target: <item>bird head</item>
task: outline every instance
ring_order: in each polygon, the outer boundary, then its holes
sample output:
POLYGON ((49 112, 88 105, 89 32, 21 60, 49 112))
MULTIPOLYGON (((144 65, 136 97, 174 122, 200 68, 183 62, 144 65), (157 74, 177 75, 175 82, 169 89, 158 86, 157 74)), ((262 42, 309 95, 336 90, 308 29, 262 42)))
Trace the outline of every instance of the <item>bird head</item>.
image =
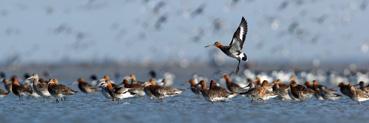
POLYGON ((290 86, 293 87, 297 86, 297 82, 293 80, 290 81, 290 86))
POLYGON ((211 45, 211 44, 204 47, 216 46, 214 47, 221 48, 222 47, 222 43, 221 45, 220 41, 216 41, 215 43, 211 45))
POLYGON ((57 85, 58 84, 58 80, 56 79, 50 79, 48 83, 50 85, 57 85))
POLYGON ((206 90, 207 89, 205 80, 201 80, 199 83, 201 87, 201 89, 206 90))
POLYGON ((103 78, 106 82, 107 81, 111 79, 110 78, 108 75, 104 75, 103 78))
POLYGON ((311 86, 311 85, 310 81, 307 81, 304 83, 307 88, 310 88, 311 86))
POLYGON ((76 82, 77 83, 86 83, 86 81, 82 78, 78 78, 76 82))
POLYGON ((136 82, 137 81, 136 77, 137 76, 133 73, 129 75, 130 77, 131 82, 136 82))
POLYGON ((227 83, 231 83, 232 80, 231 79, 229 75, 228 74, 224 74, 223 77, 226 82, 227 83))
POLYGON ((210 83, 210 88, 218 87, 217 86, 217 84, 215 80, 211 80, 210 83))
POLYGON ((338 84, 338 88, 339 86, 341 88, 347 86, 343 83, 345 82, 341 82, 338 84))

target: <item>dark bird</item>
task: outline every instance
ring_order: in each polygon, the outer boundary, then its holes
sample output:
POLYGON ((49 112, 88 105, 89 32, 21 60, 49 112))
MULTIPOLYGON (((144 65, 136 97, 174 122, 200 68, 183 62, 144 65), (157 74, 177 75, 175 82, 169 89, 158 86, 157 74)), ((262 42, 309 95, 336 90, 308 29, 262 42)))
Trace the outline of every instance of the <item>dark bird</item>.
POLYGON ((43 80, 45 79, 39 78, 38 74, 33 74, 32 76, 28 78, 31 81, 34 92, 43 97, 50 97, 51 95, 49 91, 48 90, 48 85, 47 81, 43 80))
POLYGON ((327 88, 326 86, 319 84, 320 83, 316 80, 313 80, 313 83, 312 87, 315 92, 314 96, 315 95, 320 95, 318 96, 325 100, 337 100, 341 98, 341 94, 338 94, 335 89, 327 88))
POLYGON ((211 87, 207 88, 206 83, 204 80, 202 80, 198 83, 201 85, 201 90, 200 90, 203 96, 207 101, 212 102, 222 102, 227 101, 236 96, 238 94, 234 93, 231 93, 229 92, 225 89, 216 85, 216 82, 213 80, 210 81, 210 86, 211 87))
POLYGON ((191 17, 196 17, 194 16, 200 15, 204 12, 205 6, 205 4, 201 4, 200 6, 193 11, 191 13, 191 17))
POLYGON ((56 98, 56 102, 58 102, 59 104, 59 102, 64 100, 64 96, 73 95, 78 92, 62 84, 59 84, 58 80, 56 79, 50 79, 49 83, 48 84, 48 90, 52 96, 54 96, 56 98))
POLYGON ((282 83, 279 79, 277 80, 276 80, 272 83, 274 84, 272 88, 273 88, 273 92, 278 95, 278 97, 282 100, 291 100, 291 98, 288 92, 289 92, 290 88, 289 89, 289 85, 282 83))
POLYGON ((92 85, 96 87, 98 86, 98 80, 99 82, 97 75, 93 74, 90 76, 90 79, 91 83, 90 81, 91 85, 92 85))
POLYGON ((195 79, 191 79, 189 80, 188 81, 189 85, 190 83, 190 88, 193 93, 197 95, 200 95, 201 94, 200 89, 201 91, 201 87, 200 84, 195 82, 195 79))
POLYGON ((143 84, 135 83, 128 83, 130 82, 126 79, 125 78, 122 82, 124 88, 130 88, 131 92, 135 93, 137 96, 144 96, 145 94, 144 90, 144 86, 143 84))
POLYGON ((153 98, 160 99, 164 99, 165 97, 169 97, 178 95, 182 93, 183 91, 183 90, 176 88, 168 86, 161 86, 157 84, 156 80, 152 79, 150 79, 148 83, 147 81, 144 86, 144 90, 147 96, 151 97, 153 100, 153 98))
POLYGON ((157 76, 156 72, 154 70, 150 70, 149 73, 150 77, 152 78, 156 78, 157 76))
POLYGON ((112 85, 112 81, 108 80, 109 81, 103 81, 99 83, 99 87, 101 88, 101 93, 108 99, 112 99, 112 101, 118 101, 118 102, 123 99, 127 98, 131 98, 136 96, 137 95, 133 92, 132 92, 130 88, 120 87, 115 87, 112 85))
POLYGON ((24 86, 24 85, 20 83, 19 79, 15 76, 12 76, 10 80, 12 84, 12 90, 13 94, 19 97, 20 100, 21 98, 21 97, 30 95, 32 92, 32 88, 31 90, 30 86, 24 86))
POLYGON ((296 100, 303 101, 308 99, 312 97, 314 93, 314 91, 310 89, 305 87, 305 86, 297 84, 297 82, 293 80, 291 80, 290 85, 290 94, 292 98, 296 100))
POLYGON ((249 97, 251 98, 251 102, 255 101, 253 100, 260 101, 258 100, 265 101, 270 99, 279 96, 272 91, 272 87, 267 80, 264 80, 260 86, 256 86, 253 90, 252 88, 251 90, 247 92, 249 97))
POLYGON ((338 86, 340 89, 341 93, 349 97, 354 101, 358 102, 360 105, 362 101, 368 101, 369 99, 369 92, 361 90, 362 89, 356 88, 350 84, 344 84, 342 81, 341 84, 340 82, 338 86))
MULTIPOLYGON (((247 22, 243 16, 240 23, 240 24, 233 36, 231 41, 229 45, 228 46, 222 45, 223 44, 219 42, 221 41, 217 41, 212 45, 219 49, 228 56, 234 58, 238 60, 238 64, 236 69, 235 71, 237 75, 239 71, 239 65, 240 67, 241 60, 246 61, 247 61, 247 57, 246 53, 242 52, 243 47, 248 29, 247 24, 247 22)), ((212 46, 210 45, 206 46, 204 47, 207 47, 212 46)))
POLYGON ((248 91, 248 89, 242 87, 238 84, 233 82, 232 81, 229 75, 225 74, 227 75, 224 75, 223 77, 225 80, 227 89, 231 92, 234 93, 244 93, 248 91))
POLYGON ((84 93, 89 94, 87 93, 92 93, 96 92, 97 89, 93 86, 87 82, 82 78, 80 78, 77 80, 78 86, 78 88, 84 93))
POLYGON ((359 87, 359 89, 363 90, 361 91, 365 91, 369 92, 369 85, 364 85, 366 84, 362 81, 360 81, 358 85, 359 87))

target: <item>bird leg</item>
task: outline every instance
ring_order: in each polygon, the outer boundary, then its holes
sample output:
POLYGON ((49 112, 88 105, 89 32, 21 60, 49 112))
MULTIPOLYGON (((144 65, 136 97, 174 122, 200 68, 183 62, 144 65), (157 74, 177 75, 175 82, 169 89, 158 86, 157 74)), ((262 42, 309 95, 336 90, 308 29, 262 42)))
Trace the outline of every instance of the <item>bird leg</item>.
POLYGON ((235 72, 236 72, 237 75, 239 71, 239 68, 241 60, 239 58, 238 61, 237 67, 235 72))

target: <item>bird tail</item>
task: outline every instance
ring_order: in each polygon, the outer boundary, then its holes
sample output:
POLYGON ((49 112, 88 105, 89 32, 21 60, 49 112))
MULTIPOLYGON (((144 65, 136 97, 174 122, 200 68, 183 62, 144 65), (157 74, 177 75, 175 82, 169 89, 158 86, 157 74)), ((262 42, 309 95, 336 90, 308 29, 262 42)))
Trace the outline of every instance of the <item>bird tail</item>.
POLYGON ((244 52, 242 56, 241 54, 241 58, 243 61, 247 61, 247 56, 244 52))

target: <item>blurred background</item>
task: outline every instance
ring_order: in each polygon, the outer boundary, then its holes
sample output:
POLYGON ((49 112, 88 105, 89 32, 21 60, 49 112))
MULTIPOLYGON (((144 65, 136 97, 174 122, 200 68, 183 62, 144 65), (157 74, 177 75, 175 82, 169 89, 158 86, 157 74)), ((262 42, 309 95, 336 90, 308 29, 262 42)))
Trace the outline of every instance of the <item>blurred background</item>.
POLYGON ((0 2, 0 65, 5 66, 31 64, 62 64, 85 63, 89 64, 100 63, 165 64, 172 63, 183 67, 187 67, 196 64, 202 64, 223 65, 229 63, 235 65, 236 61, 227 57, 215 48, 203 48, 219 39, 223 44, 228 44, 243 15, 248 20, 249 29, 244 50, 248 54, 249 64, 277 65, 288 66, 292 65, 299 66, 307 66, 340 65, 361 68, 369 65, 369 15, 368 0, 275 0, 271 1, 263 0, 217 0, 210 2, 202 0, 179 0, 175 1, 153 0, 111 0, 107 1, 93 0, 79 0, 48 1, 36 0, 30 1, 14 0, 0 2))

